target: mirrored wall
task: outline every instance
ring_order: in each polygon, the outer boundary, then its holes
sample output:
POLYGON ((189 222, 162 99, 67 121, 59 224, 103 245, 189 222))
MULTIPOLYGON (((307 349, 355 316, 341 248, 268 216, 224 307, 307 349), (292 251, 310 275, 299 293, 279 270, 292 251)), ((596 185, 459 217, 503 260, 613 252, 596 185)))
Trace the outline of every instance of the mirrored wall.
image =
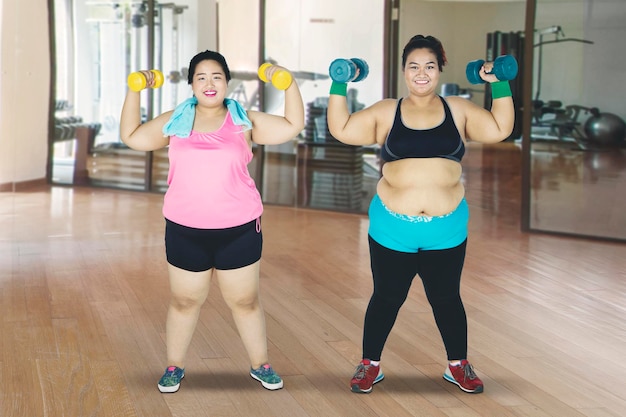
MULTIPOLYGON (((371 70, 363 80, 349 84, 348 101, 351 110, 356 111, 381 99, 383 95, 384 22, 384 0, 347 0, 340 2, 329 0, 308 1, 266 0, 264 60, 282 63, 293 70, 301 90, 305 107, 305 129, 294 143, 278 146, 267 146, 265 152, 264 200, 272 203, 341 211, 365 212, 372 196, 379 176, 377 147, 351 146, 340 143, 329 133, 326 122, 326 112, 331 81, 328 75, 330 63, 337 58, 360 58, 371 70), (280 173, 280 179, 269 177, 274 172, 280 173), (284 36, 285 31, 293 36, 284 36)), ((282 95, 272 88, 266 88, 266 111, 282 111, 282 95)))
POLYGON ((196 39, 181 32, 183 27, 194 28, 197 14, 193 3, 183 0, 176 2, 142 1, 98 1, 54 0, 55 16, 56 74, 56 106, 54 110, 55 131, 51 158, 52 174, 51 183, 59 184, 102 186, 136 190, 165 191, 168 166, 166 151, 142 152, 130 149, 122 143, 119 137, 119 119, 127 87, 126 78, 131 72, 146 69, 159 69, 166 76, 162 88, 142 90, 142 119, 146 120, 175 107, 177 103, 187 97, 190 91, 186 81, 190 51, 196 52, 196 39))
MULTIPOLYGON (((626 216, 622 196, 626 195, 624 131, 626 60, 622 45, 626 32, 626 3, 622 0, 533 0, 513 2, 384 1, 278 0, 178 1, 174 3, 152 1, 55 0, 56 96, 52 183, 99 185, 150 191, 164 191, 167 160, 164 154, 136 152, 124 148, 117 136, 119 115, 126 86, 125 77, 130 71, 152 67, 162 69, 168 81, 162 89, 145 91, 145 118, 169 109, 190 94, 184 79, 189 58, 199 50, 218 48, 227 58, 234 76, 230 94, 251 109, 279 112, 282 105, 282 93, 259 81, 256 74, 259 63, 272 60, 292 69, 301 88, 307 109, 305 130, 289 144, 257 148, 250 169, 267 203, 345 211, 363 212, 379 177, 376 149, 342 147, 325 130, 325 101, 330 83, 327 77, 328 64, 336 57, 361 57, 369 63, 370 73, 364 81, 351 85, 350 99, 354 110, 382 98, 404 94, 401 80, 394 91, 388 83, 398 77, 398 51, 409 37, 417 33, 438 33, 453 59, 442 76, 442 82, 466 85, 464 63, 484 56, 486 34, 495 31, 519 31, 523 25, 523 9, 534 20, 525 41, 534 65, 528 76, 531 99, 524 105, 525 133, 523 138, 525 199, 521 220, 525 230, 626 240, 626 216), (399 45, 389 48, 389 26, 394 24, 399 45), (200 31, 216 32, 214 42, 201 42, 200 31), (447 19, 459 24, 442 26, 440 22, 447 19), (389 14, 390 3, 400 7, 389 14)), ((472 99, 482 103, 479 91, 472 99)))
POLYGON ((279 146, 253 146, 255 156, 249 168, 266 203, 364 213, 374 190, 379 171, 375 148, 345 146, 330 136, 326 126, 326 106, 330 84, 328 69, 332 59, 359 57, 373 69, 363 82, 352 85, 349 94, 351 109, 357 110, 383 97, 386 1, 382 0, 351 0, 340 3, 330 0, 244 0, 212 1, 212 8, 200 0, 178 0, 172 3, 153 0, 92 1, 54 0, 57 74, 54 142, 51 160, 53 184, 101 186, 134 190, 164 192, 167 186, 167 151, 141 152, 130 149, 119 139, 119 118, 126 91, 126 78, 129 73, 143 69, 160 69, 166 77, 162 88, 142 90, 142 117, 146 120, 173 108, 191 94, 186 81, 188 60, 200 50, 216 49, 226 57, 232 74, 228 95, 237 100, 247 109, 279 114, 283 113, 284 93, 259 80, 257 69, 262 62, 278 63, 291 70, 305 100, 307 126, 293 141, 279 146), (207 26, 215 33, 215 42, 196 42, 196 33, 207 26))
POLYGON ((619 240, 626 240, 626 101, 626 56, 623 41, 626 36, 626 2, 618 0, 536 0, 533 49, 534 57, 531 126, 527 152, 529 152, 527 226, 532 230, 619 240))
POLYGON ((379 175, 376 149, 343 145, 330 136, 326 124, 326 108, 331 81, 328 75, 329 64, 336 58, 362 58, 372 70, 362 82, 351 84, 349 95, 351 109, 356 110, 383 98, 383 73, 385 13, 385 0, 348 0, 340 3, 330 0, 303 1, 283 0, 252 1, 248 0, 232 0, 219 3, 219 37, 218 48, 227 58, 233 77, 229 85, 230 95, 249 109, 260 109, 271 114, 282 114, 284 110, 284 92, 258 80, 257 71, 260 64, 266 62, 278 64, 290 69, 301 91, 305 105, 305 129, 291 141, 282 145, 254 147, 255 158, 249 168, 266 203, 273 204, 353 212, 365 212, 379 175), (241 26, 247 28, 245 42, 241 38, 241 26))

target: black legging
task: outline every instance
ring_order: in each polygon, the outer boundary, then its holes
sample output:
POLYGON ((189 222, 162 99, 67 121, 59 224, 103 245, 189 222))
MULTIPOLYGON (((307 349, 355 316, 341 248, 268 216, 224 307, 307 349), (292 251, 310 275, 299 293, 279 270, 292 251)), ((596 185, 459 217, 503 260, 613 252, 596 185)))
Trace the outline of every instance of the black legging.
POLYGON ((413 280, 416 274, 422 279, 425 293, 430 304, 447 353, 448 360, 467 359, 467 320, 460 294, 460 280, 464 262, 467 240, 458 246, 451 249, 423 251, 412 253, 399 252, 384 247, 368 236, 374 287, 374 291, 369 303, 365 317, 363 341, 363 358, 379 361, 383 348, 396 319, 400 308, 406 300, 413 280))

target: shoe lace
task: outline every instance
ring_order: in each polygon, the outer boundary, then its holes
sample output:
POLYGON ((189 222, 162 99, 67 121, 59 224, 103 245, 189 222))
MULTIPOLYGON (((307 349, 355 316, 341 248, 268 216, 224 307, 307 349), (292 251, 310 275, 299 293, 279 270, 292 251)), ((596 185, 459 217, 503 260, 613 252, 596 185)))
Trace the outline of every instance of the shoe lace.
POLYGON ((159 383, 161 385, 167 386, 172 385, 179 383, 182 376, 182 373, 178 373, 176 368, 172 369, 173 370, 168 369, 166 370, 159 383))
POLYGON ((358 380, 362 380, 366 378, 367 372, 369 366, 367 366, 361 363, 357 366, 354 377, 358 380))
POLYGON ((477 376, 473 369, 473 368, 469 363, 463 366, 464 376, 464 377, 467 381, 467 379, 473 380, 477 378, 477 376))
POLYGON ((259 368, 254 370, 254 371, 258 376, 266 381, 266 382, 271 381, 275 381, 280 380, 280 377, 278 376, 270 365, 264 365, 259 368))

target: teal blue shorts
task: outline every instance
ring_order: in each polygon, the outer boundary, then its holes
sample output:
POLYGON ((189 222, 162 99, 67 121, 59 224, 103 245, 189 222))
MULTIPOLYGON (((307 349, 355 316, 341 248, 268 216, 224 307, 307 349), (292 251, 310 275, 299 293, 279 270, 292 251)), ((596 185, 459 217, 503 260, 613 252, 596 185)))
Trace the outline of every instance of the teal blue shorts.
POLYGON ((377 194, 372 199, 369 208, 369 234, 376 242, 385 247, 399 252, 414 253, 424 250, 436 250, 454 248, 466 240, 468 232, 469 210, 466 200, 462 200, 454 211, 445 215, 433 217, 425 216, 411 216, 395 213, 385 206, 377 194))

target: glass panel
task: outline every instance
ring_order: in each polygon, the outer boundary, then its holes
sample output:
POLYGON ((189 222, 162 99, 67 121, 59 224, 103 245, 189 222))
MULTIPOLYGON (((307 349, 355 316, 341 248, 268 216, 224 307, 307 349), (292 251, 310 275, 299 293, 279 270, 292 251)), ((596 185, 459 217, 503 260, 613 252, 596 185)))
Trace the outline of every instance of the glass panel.
MULTIPOLYGON (((260 89, 262 85, 258 78, 257 71, 259 63, 260 27, 260 2, 256 0, 231 0, 219 3, 218 13, 219 31, 218 36, 219 42, 217 50, 224 55, 231 73, 228 96, 238 101, 246 110, 260 110, 260 89), (242 42, 241 29, 246 27, 245 42, 242 42), (228 24, 228 22, 237 22, 237 24, 228 24)), ((259 190, 262 183, 262 159, 263 150, 262 146, 253 145, 253 151, 254 157, 248 168, 259 190)))
MULTIPOLYGON (((78 67, 92 71, 81 71, 81 75, 77 77, 78 85, 93 85, 92 94, 84 92, 78 97, 78 107, 86 113, 90 110, 92 119, 102 121, 102 128, 90 153, 90 164, 89 175, 91 184, 141 190, 145 189, 145 153, 129 149, 119 140, 119 116, 125 93, 126 75, 131 71, 147 68, 147 46, 148 33, 145 4, 119 5, 96 3, 88 4, 84 11, 86 15, 84 21, 80 17, 83 13, 77 14, 77 27, 82 27, 88 38, 79 43, 79 49, 85 62, 78 62, 78 67)), ((142 119, 146 120, 148 116, 146 106, 142 110, 142 119)), ((142 104, 147 102, 147 92, 142 92, 142 104)))
POLYGON ((192 17, 188 5, 142 1, 89 1, 55 0, 57 58, 57 100, 55 142, 53 157, 53 183, 87 184, 127 189, 164 191, 166 187, 167 167, 166 150, 149 153, 129 149, 119 138, 119 118, 126 91, 126 80, 129 73, 139 70, 158 69, 164 73, 166 82, 161 88, 142 91, 142 119, 146 120, 173 107, 190 95, 186 81, 189 50, 195 51, 195 42, 185 42, 185 37, 180 35, 183 20, 192 17), (149 30, 154 22, 154 36, 152 41, 149 30), (150 15, 150 3, 154 8, 154 13, 150 15), (145 174, 151 168, 151 177, 145 174))
MULTIPOLYGON (((383 69, 384 2, 380 0, 348 0, 340 2, 329 0, 267 0, 265 15, 265 60, 283 65, 293 71, 302 93, 306 111, 305 130, 294 141, 282 145, 265 147, 265 155, 263 192, 264 200, 269 203, 354 212, 365 212, 378 180, 378 169, 375 148, 349 146, 340 143, 329 134, 326 124, 326 109, 331 81, 328 76, 330 63, 337 58, 359 58, 365 60, 370 67, 383 69)), ((382 99, 382 70, 371 72, 362 82, 350 83, 348 95, 353 111, 382 99)), ((283 93, 268 85, 264 88, 266 111, 279 112, 283 109, 283 93)))
POLYGON ((146 6, 140 3, 113 3, 90 1, 55 0, 57 59, 57 83, 56 140, 53 158, 53 183, 106 185, 132 189, 144 189, 145 153, 132 151, 126 148, 119 140, 119 115, 126 88, 126 76, 129 70, 145 63, 147 33, 145 20, 146 6))
POLYGON ((533 90, 534 101, 530 143, 531 153, 530 184, 530 229, 614 239, 626 239, 626 214, 623 197, 626 193, 626 109, 623 98, 626 94, 626 71, 626 56, 615 52, 615 45, 620 45, 626 34, 626 3, 620 0, 593 1, 585 0, 568 0, 556 1, 537 0, 535 31, 535 72, 533 90))

